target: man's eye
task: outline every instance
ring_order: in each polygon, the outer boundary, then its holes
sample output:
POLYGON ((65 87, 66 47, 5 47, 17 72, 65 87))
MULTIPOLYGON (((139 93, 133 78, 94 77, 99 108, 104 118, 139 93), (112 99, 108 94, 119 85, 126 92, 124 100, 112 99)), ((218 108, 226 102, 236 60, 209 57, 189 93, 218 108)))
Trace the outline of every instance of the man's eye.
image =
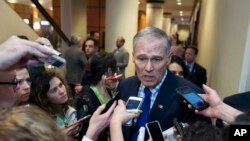
POLYGON ((143 57, 141 57, 136 58, 140 61, 146 61, 148 59, 143 57))
POLYGON ((152 61, 155 62, 159 62, 163 60, 162 58, 153 58, 152 61))

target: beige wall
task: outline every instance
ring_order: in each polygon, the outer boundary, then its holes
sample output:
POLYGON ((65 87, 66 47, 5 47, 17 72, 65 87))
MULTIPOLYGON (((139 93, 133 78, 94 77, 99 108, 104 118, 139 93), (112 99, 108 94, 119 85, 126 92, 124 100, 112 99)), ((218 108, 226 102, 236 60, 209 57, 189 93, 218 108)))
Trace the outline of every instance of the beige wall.
POLYGON ((1 33, 0 36, 0 42, 2 42, 7 39, 12 35, 26 35, 30 40, 34 40, 39 36, 20 18, 15 12, 15 11, 10 8, 8 4, 4 3, 6 2, 1 0, 0 3, 0 15, 1 19, 0 28, 1 33))
POLYGON ((202 0, 200 22, 198 44, 200 52, 197 59, 199 63, 203 65, 207 69, 208 73, 208 84, 219 92, 222 98, 223 97, 230 95, 239 91, 242 74, 242 66, 244 59, 244 53, 246 49, 247 33, 249 25, 250 9, 249 10, 250 0, 242 0, 238 1, 232 0, 202 0))
POLYGON ((187 41, 187 40, 189 36, 189 26, 187 25, 178 25, 178 30, 179 40, 182 41, 187 41))
POLYGON ((107 0, 106 3, 106 27, 105 47, 105 51, 108 52, 113 52, 116 47, 116 40, 118 36, 123 36, 126 40, 124 46, 129 53, 129 62, 125 72, 126 77, 133 76, 135 73, 135 69, 134 64, 132 60, 132 42, 133 38, 137 31, 138 19, 138 5, 137 1, 133 0, 125 0, 127 1, 121 0, 107 0))

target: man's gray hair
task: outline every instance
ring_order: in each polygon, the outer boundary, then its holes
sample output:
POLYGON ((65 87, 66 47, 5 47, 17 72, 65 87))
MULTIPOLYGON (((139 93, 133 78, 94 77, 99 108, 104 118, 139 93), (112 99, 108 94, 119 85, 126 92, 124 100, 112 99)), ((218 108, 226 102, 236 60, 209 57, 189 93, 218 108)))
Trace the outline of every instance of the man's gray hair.
POLYGON ((81 36, 77 34, 74 34, 71 36, 70 43, 71 41, 71 45, 75 45, 79 43, 81 40, 81 36))
POLYGON ((154 27, 147 27, 141 30, 134 36, 133 41, 133 51, 135 48, 137 43, 140 38, 153 38, 162 39, 164 48, 166 49, 164 50, 168 53, 170 49, 171 45, 170 43, 170 39, 168 35, 162 30, 158 28, 154 27))

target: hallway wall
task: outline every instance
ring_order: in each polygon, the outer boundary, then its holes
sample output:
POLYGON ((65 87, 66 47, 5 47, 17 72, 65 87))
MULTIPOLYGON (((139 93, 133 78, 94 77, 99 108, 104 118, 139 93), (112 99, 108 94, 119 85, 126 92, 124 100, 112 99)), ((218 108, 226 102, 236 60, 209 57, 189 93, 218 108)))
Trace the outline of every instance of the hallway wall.
POLYGON ((249 44, 247 47, 247 35, 249 26, 250 10, 248 6, 250 2, 249 0, 234 1, 236 0, 202 0, 199 31, 198 40, 198 44, 200 52, 198 56, 197 61, 201 64, 207 69, 208 73, 208 85, 217 90, 218 93, 223 97, 236 93, 240 91, 245 91, 248 89, 239 89, 245 82, 241 79, 248 76, 243 76, 242 69, 247 69, 247 73, 249 68, 243 67, 244 59, 250 59, 247 57, 244 58, 246 48, 249 48, 249 44))
POLYGON ((25 23, 15 11, 10 8, 8 4, 4 1, 0 1, 0 15, 1 19, 0 28, 1 33, 0 36, 0 43, 4 41, 10 37, 12 35, 26 35, 30 40, 34 40, 38 38, 38 35, 25 23))

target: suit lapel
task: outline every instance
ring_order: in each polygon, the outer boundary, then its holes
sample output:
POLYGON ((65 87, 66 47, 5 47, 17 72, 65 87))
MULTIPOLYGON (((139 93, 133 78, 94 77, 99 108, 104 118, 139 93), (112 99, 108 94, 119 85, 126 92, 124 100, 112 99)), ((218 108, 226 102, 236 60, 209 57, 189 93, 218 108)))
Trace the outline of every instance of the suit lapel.
POLYGON ((173 110, 168 108, 170 104, 174 101, 173 99, 175 98, 176 94, 175 87, 176 89, 177 81, 174 77, 172 73, 168 73, 165 79, 157 96, 153 106, 151 110, 153 112, 151 112, 149 117, 149 121, 159 118, 159 113, 163 113, 165 116, 168 112, 168 110, 173 110))

